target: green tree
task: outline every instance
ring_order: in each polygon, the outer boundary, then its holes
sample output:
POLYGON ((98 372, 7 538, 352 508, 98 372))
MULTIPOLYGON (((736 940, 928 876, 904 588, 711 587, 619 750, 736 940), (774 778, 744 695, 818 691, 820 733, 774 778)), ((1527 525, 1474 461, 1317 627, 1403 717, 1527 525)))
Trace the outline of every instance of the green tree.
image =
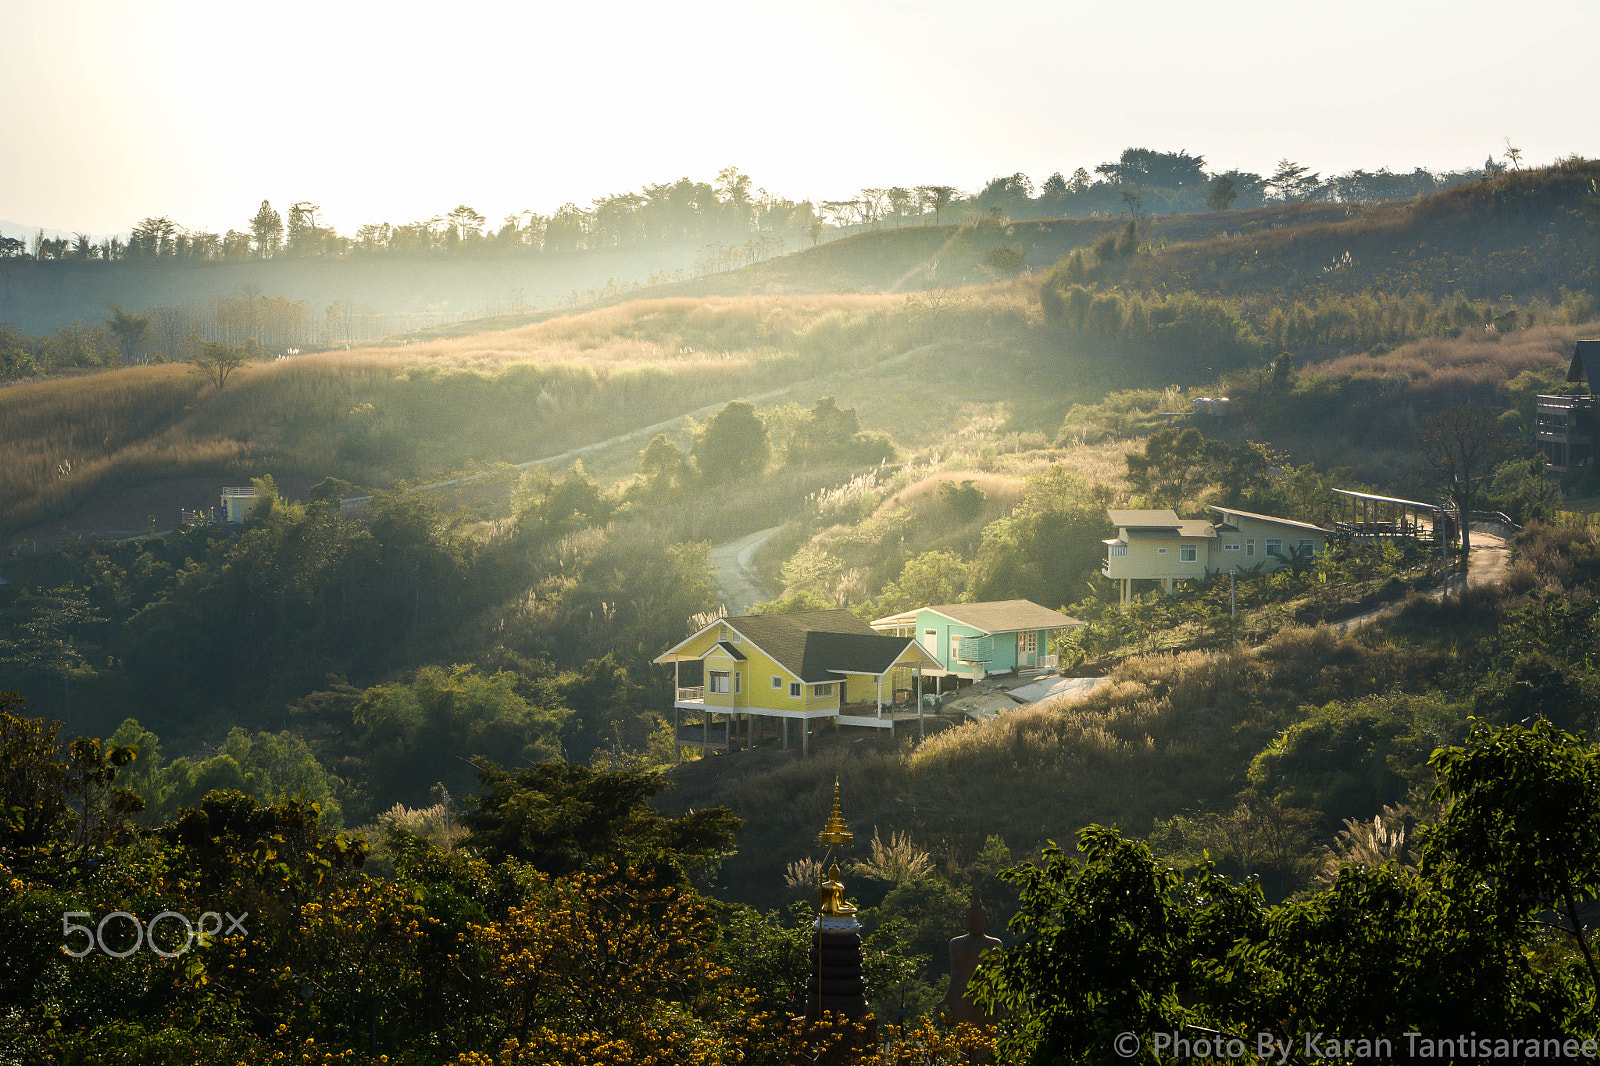
POLYGON ((1295 163, 1287 158, 1279 160, 1273 175, 1264 182, 1265 186, 1275 191, 1279 199, 1286 201, 1305 199, 1314 194, 1321 184, 1319 174, 1309 172, 1309 168, 1295 163))
POLYGON ((920 606, 953 603, 960 599, 967 582, 966 564, 952 552, 940 550, 921 553, 907 561, 898 578, 885 586, 874 607, 875 614, 886 615, 920 606))
POLYGON ((1233 180, 1225 175, 1217 178, 1206 200, 1207 206, 1214 211, 1226 211, 1238 197, 1238 190, 1233 180))
POLYGON ((1147 438, 1142 452, 1130 452, 1125 456, 1129 486, 1150 505, 1176 508, 1191 497, 1206 481, 1209 470, 1206 438, 1194 427, 1167 426, 1154 432, 1147 438))
POLYGON ((1441 780, 1433 798, 1451 803, 1447 819, 1424 843, 1424 863, 1457 863, 1471 879, 1487 878, 1508 909, 1540 917, 1545 924, 1571 938, 1581 952, 1591 980, 1591 991, 1600 990, 1600 971, 1582 910, 1600 896, 1600 755, 1587 743, 1540 720, 1528 726, 1476 727, 1466 746, 1438 750, 1429 760, 1441 780))
POLYGON ((138 354, 151 320, 148 315, 136 315, 126 311, 115 303, 111 305, 112 316, 108 323, 108 328, 117 339, 122 351, 125 362, 134 363, 139 361, 138 354))
POLYGON ((758 476, 765 470, 769 457, 769 448, 766 427, 750 403, 742 401, 734 401, 725 406, 705 427, 696 438, 694 452, 701 474, 709 484, 726 484, 743 478, 758 476))
POLYGON ((250 227, 255 242, 255 254, 257 258, 269 258, 278 254, 281 248, 284 229, 281 215, 273 209, 268 201, 264 200, 251 220, 250 227))
MULTIPOLYGON (((1229 880, 1202 863, 1179 870, 1155 863, 1144 844, 1124 839, 1112 829, 1091 825, 1080 834, 1081 866, 1053 843, 1044 848, 1042 866, 1027 862, 1007 876, 1020 885, 1020 909, 1010 928, 1018 944, 981 963, 971 986, 980 1001, 1009 1011, 1013 1019, 996 1048, 1002 1061, 1037 1063, 1127 1061, 1127 1049, 1112 1044, 1120 1033, 1170 1032, 1189 1024, 1206 1024, 1215 1018, 1197 1009, 1197 995, 1208 983, 1208 971, 1238 943, 1259 940, 1266 922, 1258 887, 1229 880)), ((1135 1061, 1154 1063, 1157 1059, 1148 1046, 1137 1050, 1135 1061)))
POLYGON ((66 585, 42 592, 27 590, 18 597, 18 604, 26 613, 26 619, 14 627, 15 638, 0 638, 0 662, 9 662, 41 674, 54 675, 62 681, 66 711, 71 711, 71 679, 76 674, 89 669, 78 643, 88 627, 107 621, 92 604, 85 589, 74 585, 66 585))
POLYGON ((823 462, 848 457, 859 430, 859 421, 854 408, 840 410, 833 396, 825 396, 818 400, 810 412, 795 421, 786 449, 786 461, 798 465, 823 462))
POLYGON ((645 449, 640 452, 638 471, 645 496, 654 501, 663 500, 676 490, 685 487, 693 471, 683 451, 669 441, 665 434, 658 434, 645 449))
POLYGON ((659 772, 635 770, 597 771, 574 763, 554 762, 508 771, 486 760, 479 760, 479 779, 483 793, 467 800, 469 810, 461 819, 470 832, 464 843, 491 861, 515 858, 544 873, 557 876, 585 870, 602 870, 612 864, 672 875, 678 881, 730 851, 742 821, 722 807, 698 809, 676 819, 663 817, 649 805, 650 798, 667 786, 659 772))
POLYGON ((244 349, 208 341, 203 343, 200 350, 191 357, 190 362, 192 369, 208 380, 220 391, 230 375, 247 362, 247 355, 244 349))

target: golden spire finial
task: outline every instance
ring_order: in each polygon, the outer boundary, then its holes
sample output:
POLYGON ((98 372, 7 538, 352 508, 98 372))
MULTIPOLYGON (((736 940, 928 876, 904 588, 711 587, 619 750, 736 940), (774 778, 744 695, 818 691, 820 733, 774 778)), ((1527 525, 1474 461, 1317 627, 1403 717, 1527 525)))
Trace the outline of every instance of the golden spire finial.
POLYGON ((841 845, 852 845, 853 836, 842 816, 840 802, 840 785, 836 776, 832 814, 819 834, 818 841, 821 846, 831 848, 841 845))

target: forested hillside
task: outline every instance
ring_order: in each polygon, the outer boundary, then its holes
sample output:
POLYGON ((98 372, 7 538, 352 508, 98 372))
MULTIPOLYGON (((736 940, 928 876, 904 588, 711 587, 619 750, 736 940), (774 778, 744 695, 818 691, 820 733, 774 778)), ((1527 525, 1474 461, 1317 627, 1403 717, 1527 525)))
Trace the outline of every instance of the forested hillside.
POLYGON ((876 1014, 920 1031, 892 1046, 944 1064, 997 1040, 1003 1057, 1105 1058, 1109 1017, 1138 1010, 1151 1028, 1268 1032, 1397 1032, 1482 1012, 1498 1034, 1594 1036, 1597 738, 1600 536, 1586 515, 1600 491, 1592 466, 1551 475, 1534 445, 1535 396, 1562 388, 1576 340, 1599 335, 1594 163, 1468 181, 1408 204, 1301 202, 1291 173, 1284 202, 1182 215, 1054 219, 989 216, 871 231, 735 270, 556 312, 507 315, 491 333, 444 327, 353 350, 266 357, 248 319, 217 319, 220 340, 120 308, 93 339, 60 333, 36 356, 9 332, 0 347, 14 380, 0 392, 0 1061, 415 1062, 490 1065, 790 1061, 817 1032, 791 1030, 819 879, 813 844, 839 783, 858 847, 843 870, 864 927, 866 989, 876 1014), (761 533, 748 564, 771 612, 842 607, 867 620, 928 604, 1025 598, 1083 620, 1050 647, 1064 671, 1106 680, 1092 694, 971 718, 929 707, 925 728, 819 732, 806 759, 774 742, 727 754, 677 750, 671 674, 652 660, 724 609, 710 550, 761 533), (1163 592, 1147 581, 1126 605, 1102 573, 1112 507, 1170 508, 1189 519, 1216 505, 1328 525, 1339 487, 1433 500, 1465 483, 1514 526, 1473 532, 1478 553, 1332 536, 1328 549, 1163 592), (987 1035, 938 1027, 946 948, 976 894, 1013 950, 979 980, 1019 1021, 987 1035), (250 912, 248 936, 208 935, 189 955, 69 949, 104 915, 200 914, 250 912), (246 521, 181 523, 140 506, 178 482, 212 505, 222 485, 254 485, 246 521), (113 500, 144 533, 74 537, 113 500), (1451 426, 1474 435, 1471 469, 1436 445, 1451 426), (1194 400, 1227 395, 1229 414, 1212 418, 1194 400), (1087 827, 1081 864, 1061 853, 1087 827))

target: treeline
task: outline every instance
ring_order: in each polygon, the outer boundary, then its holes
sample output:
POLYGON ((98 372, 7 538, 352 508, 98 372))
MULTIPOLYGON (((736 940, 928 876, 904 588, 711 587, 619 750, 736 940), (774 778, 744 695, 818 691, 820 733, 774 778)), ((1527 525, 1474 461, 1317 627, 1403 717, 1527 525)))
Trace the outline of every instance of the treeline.
POLYGON ((382 316, 334 302, 316 316, 308 301, 243 293, 172 305, 157 305, 139 314, 112 304, 105 320, 63 326, 45 335, 28 334, 0 321, 0 382, 66 371, 191 360, 207 343, 250 349, 254 355, 281 354, 297 345, 333 345, 369 337, 371 320, 382 316))
MULTIPOLYGON (((701 267, 753 261, 819 240, 830 230, 961 220, 988 215, 1022 218, 1140 215, 1260 206, 1264 203, 1319 200, 1346 203, 1413 198, 1506 171, 1491 155, 1481 169, 1439 172, 1418 168, 1409 173, 1355 170, 1327 179, 1285 158, 1269 176, 1240 170, 1208 173, 1203 156, 1130 147, 1115 161, 1050 176, 1037 184, 1023 172, 994 178, 975 193, 940 184, 868 188, 840 200, 793 201, 769 193, 736 167, 725 167, 710 184, 686 178, 595 199, 587 208, 571 202, 548 214, 525 210, 494 223, 466 203, 440 215, 400 224, 369 223, 344 236, 320 219, 321 207, 307 200, 293 203, 284 215, 265 200, 242 227, 221 233, 187 227, 166 216, 143 218, 126 238, 46 237, 41 229, 29 239, 0 236, 0 259, 101 261, 173 259, 235 262, 255 258, 366 255, 536 255, 635 247, 656 241, 712 240, 701 267)), ((1508 154, 1508 164, 1520 167, 1520 153, 1508 154)))

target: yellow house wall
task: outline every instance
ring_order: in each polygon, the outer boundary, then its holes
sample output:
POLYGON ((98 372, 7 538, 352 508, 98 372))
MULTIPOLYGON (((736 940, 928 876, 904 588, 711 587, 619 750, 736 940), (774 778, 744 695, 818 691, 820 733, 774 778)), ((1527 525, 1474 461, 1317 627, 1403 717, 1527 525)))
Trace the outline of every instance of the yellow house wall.
POLYGON ((837 685, 830 696, 814 697, 810 684, 803 685, 800 698, 789 697, 789 684, 797 678, 751 642, 742 638, 735 642, 732 627, 717 626, 694 638, 677 652, 681 655, 703 657, 707 673, 712 670, 741 673, 740 691, 727 694, 710 692, 709 675, 705 680, 705 706, 758 710, 790 711, 794 712, 837 709, 837 685), (705 653, 721 641, 727 641, 747 657, 739 664, 722 650, 705 653), (779 688, 772 688, 772 676, 779 676, 783 681, 779 688))
POLYGON ((1136 538, 1127 541, 1128 555, 1107 558, 1106 576, 1115 579, 1187 579, 1204 578, 1209 561, 1207 538, 1136 538), (1183 562, 1180 558, 1180 547, 1194 547, 1196 557, 1193 562, 1183 562), (1166 548, 1166 554, 1161 554, 1161 548, 1166 548))
POLYGON ((1264 570, 1269 572, 1288 565, 1282 560, 1266 555, 1266 540, 1277 539, 1282 541, 1285 556, 1302 539, 1312 540, 1318 554, 1326 549, 1327 534, 1315 531, 1239 517, 1229 519, 1238 528, 1238 532, 1220 532, 1214 548, 1210 565, 1213 569, 1225 571, 1238 567, 1252 567, 1265 562, 1264 570), (1233 552, 1225 548, 1229 544, 1238 544, 1240 549, 1233 552), (1254 555, 1248 553, 1249 542, 1254 540, 1254 555))

